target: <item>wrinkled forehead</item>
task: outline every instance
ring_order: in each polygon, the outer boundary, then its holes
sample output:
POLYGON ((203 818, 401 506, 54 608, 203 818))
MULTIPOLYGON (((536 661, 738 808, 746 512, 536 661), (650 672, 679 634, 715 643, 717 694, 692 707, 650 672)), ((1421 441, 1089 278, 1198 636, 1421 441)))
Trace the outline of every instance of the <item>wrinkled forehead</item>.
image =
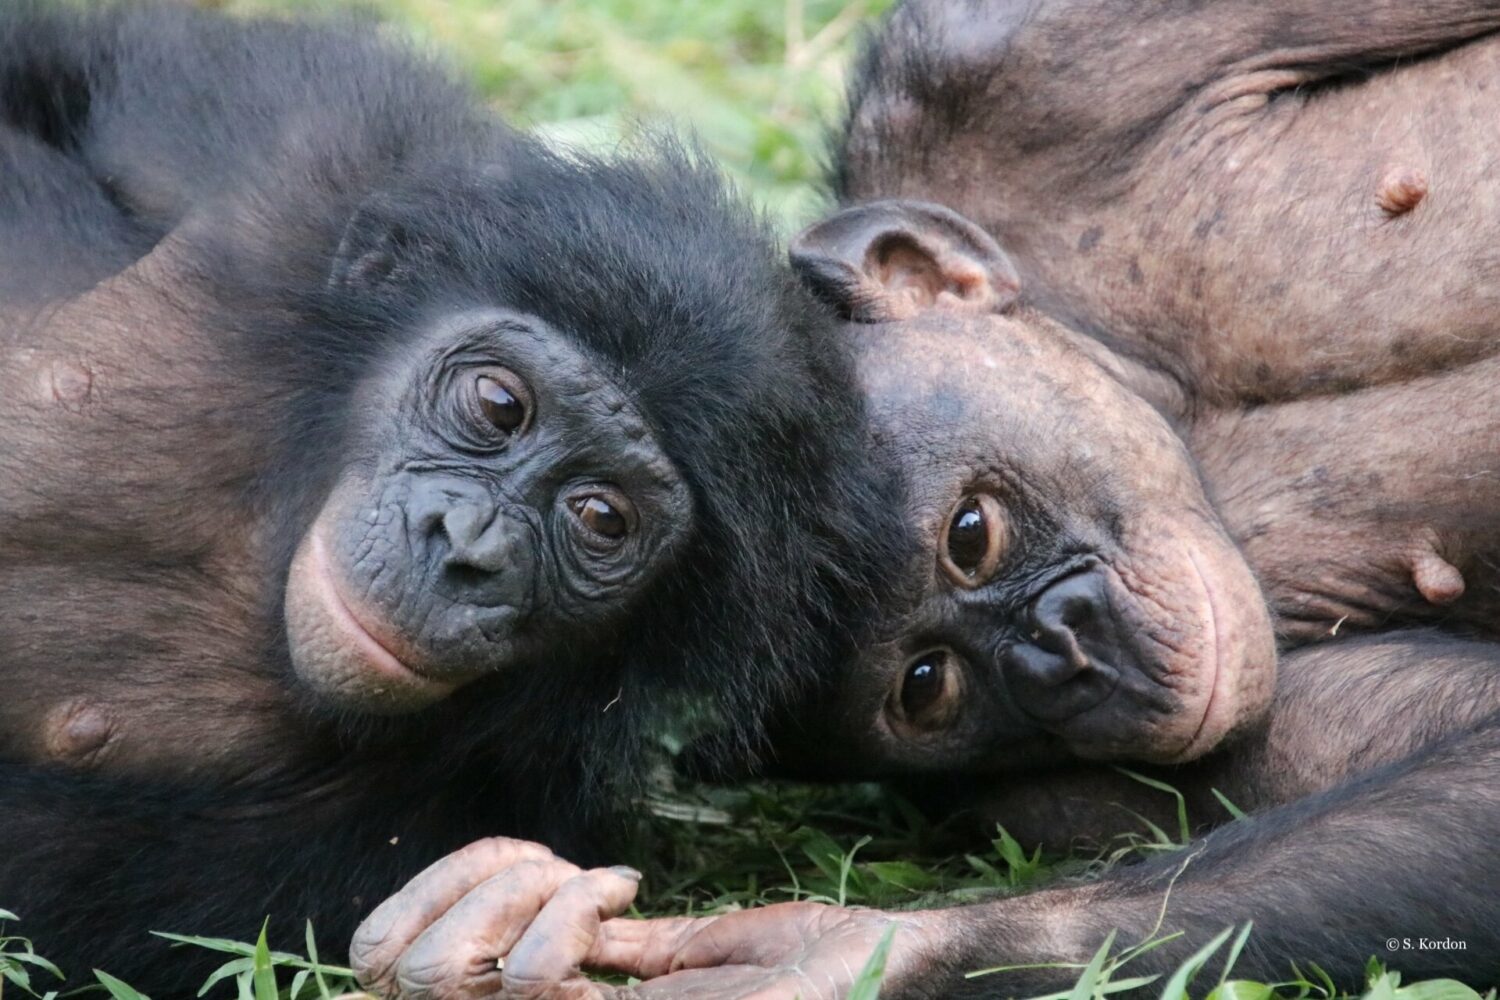
POLYGON ((878 445, 901 457, 916 480, 919 494, 943 489, 948 480, 964 480, 1000 466, 1033 485, 1061 489, 1102 478, 1127 491, 1159 486, 1157 470, 1173 467, 1182 455, 1180 442, 1158 413, 1053 330, 1003 316, 958 316, 934 312, 896 323, 864 325, 850 330, 878 445))
POLYGON ((1093 363, 1059 339, 1003 316, 964 317, 935 313, 904 321, 851 327, 863 387, 868 395, 872 414, 881 432, 903 438, 915 435, 942 435, 940 441, 952 441, 952 431, 962 428, 971 437, 999 431, 1021 445, 1025 437, 1066 438, 1079 419, 1101 415, 1109 405, 1118 405, 1121 389, 1093 363))
POLYGON ((1013 394, 1044 391, 1048 381, 1035 378, 1038 373, 1055 373, 1064 380, 1087 381, 1105 377, 1102 372, 1053 329, 1002 315, 967 315, 932 309, 909 319, 885 323, 851 325, 848 333, 854 340, 864 378, 869 386, 885 385, 904 373, 917 385, 947 383, 961 390, 973 391, 1002 385, 1013 394))

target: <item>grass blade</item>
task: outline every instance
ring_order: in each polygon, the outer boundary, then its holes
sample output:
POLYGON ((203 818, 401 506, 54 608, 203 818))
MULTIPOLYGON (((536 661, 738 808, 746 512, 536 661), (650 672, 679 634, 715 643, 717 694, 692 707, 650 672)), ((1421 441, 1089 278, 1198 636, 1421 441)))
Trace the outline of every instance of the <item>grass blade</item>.
POLYGON ((305 926, 305 942, 308 958, 312 964, 315 979, 319 992, 320 1000, 331 1000, 331 995, 323 975, 323 971, 319 960, 312 923, 308 920, 305 926))
POLYGON ((114 1000, 149 1000, 151 999, 122 981, 98 969, 93 970, 97 979, 105 988, 114 1000))
POLYGON ((1117 933, 1113 929, 1091 959, 1068 995, 1068 1000, 1091 1000, 1100 986, 1104 965, 1110 956, 1117 933))
POLYGON ((1161 1000, 1187 1000, 1187 986, 1212 956, 1219 951, 1234 932, 1233 926, 1225 929, 1181 964, 1168 980, 1160 995, 1161 1000))
POLYGON ((279 993, 267 938, 269 917, 263 925, 255 947, 253 980, 255 1000, 279 1000, 279 993))
POLYGON ((1186 844, 1192 839, 1185 798, 1179 790, 1167 783, 1118 766, 1113 769, 1146 786, 1172 795, 1176 801, 1176 809, 1179 828, 1179 844, 1186 844))
POLYGON ((878 1000, 888 958, 898 925, 893 922, 888 928, 856 978, 847 1000, 878 1000))

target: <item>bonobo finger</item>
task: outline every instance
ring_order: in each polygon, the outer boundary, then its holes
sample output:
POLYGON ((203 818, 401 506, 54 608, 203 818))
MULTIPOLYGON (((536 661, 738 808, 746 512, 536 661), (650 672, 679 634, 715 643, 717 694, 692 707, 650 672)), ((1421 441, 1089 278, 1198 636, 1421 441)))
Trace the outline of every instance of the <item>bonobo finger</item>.
POLYGON ((818 992, 808 979, 793 970, 776 971, 754 966, 723 966, 712 968, 685 970, 632 987, 628 995, 631 1000, 836 1000, 838 993, 818 992))
POLYGON ((507 955, 503 972, 507 995, 519 998, 552 997, 548 990, 557 985, 576 978, 594 946, 602 921, 623 912, 636 896, 640 874, 628 868, 594 869, 571 879, 556 891, 507 955))
POLYGON ((351 943, 350 960, 360 985, 387 996, 395 995, 395 967, 414 940, 472 889, 514 864, 525 861, 557 861, 551 851, 538 844, 506 838, 491 838, 475 842, 435 862, 408 882, 406 886, 375 909, 357 929, 351 943))
POLYGON ((690 940, 719 917, 671 917, 646 919, 618 918, 604 921, 588 954, 583 960, 582 966, 592 971, 615 973, 642 979, 650 979, 665 975, 672 970, 675 958, 690 940))
POLYGON ((735 965, 774 966, 795 959, 821 939, 825 915, 849 912, 811 903, 784 903, 776 905, 703 918, 614 919, 603 924, 586 964, 590 968, 650 979, 683 969, 735 965))
POLYGON ((566 862, 555 860, 546 862, 529 861, 516 864, 473 889, 418 937, 398 962, 395 973, 399 996, 408 1000, 451 1000, 498 995, 503 984, 496 960, 506 956, 553 894, 582 870, 566 862))

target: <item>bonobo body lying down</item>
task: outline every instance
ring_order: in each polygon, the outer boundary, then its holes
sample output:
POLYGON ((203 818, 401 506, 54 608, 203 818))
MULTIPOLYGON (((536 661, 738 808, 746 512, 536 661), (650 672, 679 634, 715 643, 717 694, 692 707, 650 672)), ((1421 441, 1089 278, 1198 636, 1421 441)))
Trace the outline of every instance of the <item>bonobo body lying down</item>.
MULTIPOLYGON (((1076 973, 1044 967, 965 980, 975 968, 1086 961, 1113 928, 1125 945, 1180 928, 1185 936, 1136 960, 1132 972, 1162 972, 1234 921, 1258 925, 1236 971, 1274 979, 1309 958, 1352 987, 1374 954, 1417 976, 1454 975, 1483 985, 1500 975, 1500 870, 1486 844, 1500 821, 1496 646, 1419 631, 1349 641, 1346 632, 1434 621, 1494 633, 1495 455, 1494 237, 1481 212, 1497 196, 1492 131, 1500 66, 1500 4, 912 3, 899 9, 871 46, 854 92, 835 184, 846 209, 798 239, 793 257, 818 292, 853 320, 880 444, 907 462, 910 519, 927 541, 880 636, 834 687, 775 733, 782 766, 831 774, 946 774, 984 814, 1053 841, 1107 835, 1115 801, 1140 791, 1091 761, 1154 761, 1214 816, 1210 787, 1259 813, 1211 833, 1185 853, 1114 871, 1096 882, 980 905, 901 915, 794 904, 699 921, 613 921, 632 889, 606 872, 578 875, 549 861, 499 874, 512 902, 488 919, 448 903, 497 870, 459 860, 367 923, 358 954, 371 981, 389 982, 419 928, 457 954, 511 955, 495 981, 564 983, 577 996, 612 995, 575 977, 580 965, 648 977, 630 996, 840 997, 886 927, 899 925, 885 997, 1009 996, 1058 988, 1076 973), (1274 683, 1276 634, 1284 644, 1336 640, 1288 654, 1274 683), (1388 939, 1463 943, 1389 953, 1388 939)), ((448 996, 460 980, 432 980, 409 995, 448 996)))
POLYGON ((311 917, 327 954, 342 952, 357 922, 425 865, 481 836, 504 832, 586 852, 640 775, 653 724, 683 700, 705 700, 747 725, 799 673, 823 663, 888 565, 897 512, 871 459, 851 368, 826 314, 798 284, 769 236, 705 165, 669 143, 618 158, 561 157, 501 124, 444 70, 365 29, 232 19, 179 7, 4 3, 0 19, 0 902, 73 977, 96 965, 159 997, 188 997, 217 963, 210 952, 167 953, 150 929, 252 939, 270 913, 274 938, 293 941, 311 917))

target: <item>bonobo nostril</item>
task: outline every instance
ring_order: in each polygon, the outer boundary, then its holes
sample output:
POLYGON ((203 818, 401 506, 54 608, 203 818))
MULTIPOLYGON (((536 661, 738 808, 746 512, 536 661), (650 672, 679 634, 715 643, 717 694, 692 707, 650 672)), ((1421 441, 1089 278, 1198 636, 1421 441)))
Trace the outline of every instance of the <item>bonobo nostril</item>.
POLYGON ((496 509, 491 505, 461 504, 450 509, 441 519, 440 530, 447 543, 447 551, 442 558, 446 568, 476 570, 486 573, 497 573, 503 570, 509 560, 510 540, 496 509))
POLYGON ((1084 647, 1109 631, 1107 597, 1104 590, 1104 579, 1100 573, 1091 571, 1072 575, 1047 588, 1035 601, 1028 612, 1032 627, 1029 640, 1042 649, 1064 658, 1076 673, 1091 666, 1084 647))
POLYGON ((1044 590, 1027 610, 1019 642, 1005 650, 1002 665, 1007 681, 1020 707, 1034 716, 1047 719, 1066 718, 1098 703, 1112 690, 1117 679, 1117 642, 1103 574, 1095 569, 1064 578, 1044 590))
MULTIPOLYGON (((1016 646, 1008 652, 1007 659, 1012 674, 1024 676, 1027 680, 1044 687, 1056 687, 1066 683, 1087 670, 1090 665, 1086 657, 1079 650, 1077 655, 1072 656, 1044 647, 1040 644, 1024 643, 1016 646)), ((1076 641, 1070 643, 1074 651, 1078 649, 1076 641)))

